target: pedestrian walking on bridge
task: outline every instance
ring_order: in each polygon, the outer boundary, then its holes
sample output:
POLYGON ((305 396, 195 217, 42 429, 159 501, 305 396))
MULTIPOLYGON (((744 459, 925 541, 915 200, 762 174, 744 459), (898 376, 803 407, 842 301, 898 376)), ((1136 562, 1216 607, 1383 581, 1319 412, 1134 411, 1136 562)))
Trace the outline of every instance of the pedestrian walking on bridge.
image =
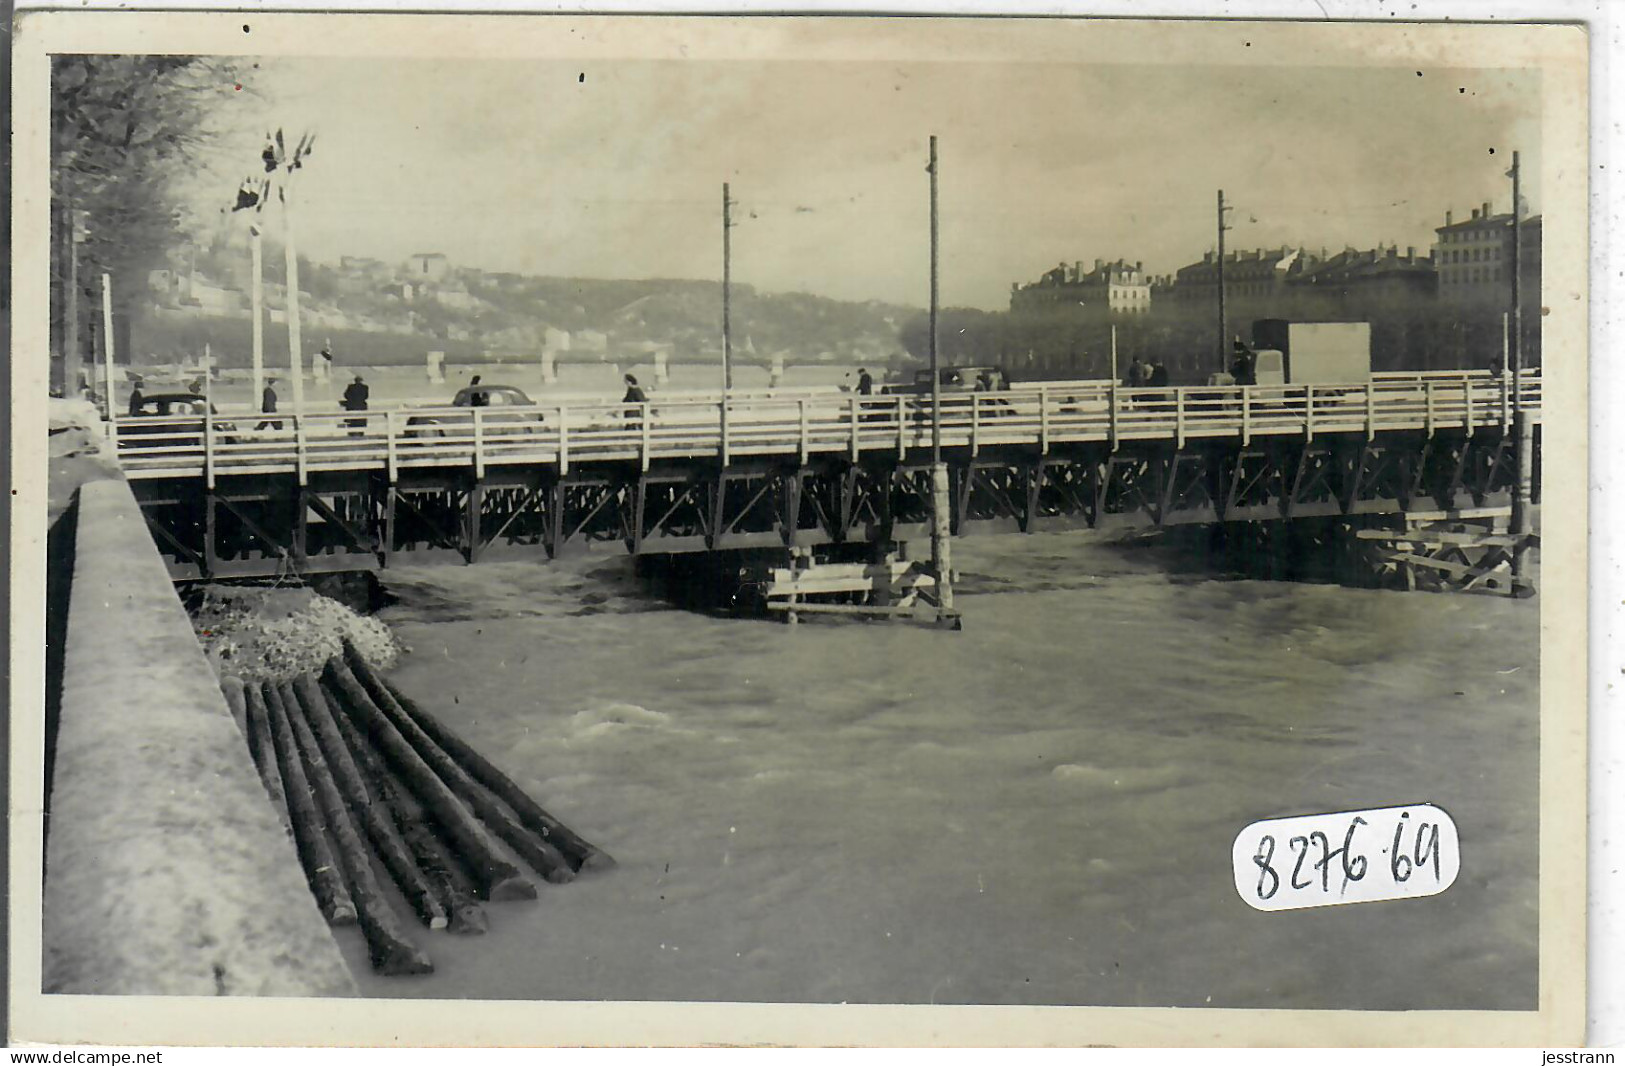
MULTIPOLYGON (((262 395, 262 414, 276 414, 278 398, 274 387, 277 379, 269 378, 266 382, 262 395)), ((279 420, 272 420, 268 419, 261 421, 256 427, 257 431, 269 428, 279 430, 283 428, 283 423, 279 420)))
POLYGON ((644 408, 649 400, 633 374, 626 374, 623 379, 627 387, 622 402, 627 405, 624 415, 625 421, 629 427, 641 428, 644 408))

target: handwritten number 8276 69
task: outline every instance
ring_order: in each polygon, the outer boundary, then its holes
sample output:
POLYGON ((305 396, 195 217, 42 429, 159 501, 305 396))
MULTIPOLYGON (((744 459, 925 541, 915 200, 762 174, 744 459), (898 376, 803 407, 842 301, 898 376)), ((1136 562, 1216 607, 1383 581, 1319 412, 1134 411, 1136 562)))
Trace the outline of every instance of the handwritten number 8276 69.
MULTIPOLYGON (((1348 824, 1340 845, 1334 848, 1330 837, 1320 830, 1287 838, 1288 854, 1281 856, 1277 865, 1278 840, 1272 834, 1261 835, 1253 861, 1259 872, 1255 891, 1260 900, 1271 900, 1285 883, 1296 892, 1315 889, 1330 895, 1335 882, 1338 896, 1345 894, 1350 884, 1364 880, 1371 868, 1363 847, 1367 841, 1357 839, 1361 828, 1370 825, 1365 818, 1355 815, 1348 824)), ((1430 873, 1436 882, 1441 879, 1439 825, 1419 820, 1411 833, 1409 812, 1401 815, 1388 846, 1381 849, 1388 862, 1376 868, 1397 885, 1430 873)))

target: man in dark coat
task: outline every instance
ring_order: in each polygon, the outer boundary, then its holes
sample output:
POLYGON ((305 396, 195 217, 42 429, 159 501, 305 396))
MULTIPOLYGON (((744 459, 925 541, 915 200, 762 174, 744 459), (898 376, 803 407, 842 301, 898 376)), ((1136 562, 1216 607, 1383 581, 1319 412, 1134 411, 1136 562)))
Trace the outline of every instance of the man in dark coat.
POLYGON ((860 395, 868 396, 872 395, 874 382, 870 372, 865 368, 860 368, 856 392, 860 395))
MULTIPOLYGON (((277 410, 277 395, 273 385, 277 384, 275 378, 267 378, 262 395, 262 414, 274 414, 277 410)), ((256 428, 262 430, 268 428, 279 430, 283 428, 283 423, 279 420, 272 420, 268 419, 260 422, 256 428)))
POLYGON ((624 417, 628 426, 641 428, 644 407, 647 403, 647 397, 633 374, 626 374, 623 379, 627 387, 622 402, 628 405, 624 413, 624 417))
POLYGON ((141 408, 144 398, 143 390, 144 380, 140 377, 134 377, 132 381, 132 389, 129 400, 128 414, 133 417, 141 414, 141 408))
POLYGON ((1232 372, 1237 385, 1256 385, 1256 354, 1243 342, 1238 338, 1233 341, 1234 359, 1232 366, 1232 372))
MULTIPOLYGON (((362 376, 357 374, 352 382, 344 391, 342 404, 346 410, 354 412, 363 412, 367 410, 370 391, 362 376)), ((362 435, 361 431, 365 428, 367 420, 363 418, 347 419, 347 425, 352 429, 351 436, 358 437, 362 435)))

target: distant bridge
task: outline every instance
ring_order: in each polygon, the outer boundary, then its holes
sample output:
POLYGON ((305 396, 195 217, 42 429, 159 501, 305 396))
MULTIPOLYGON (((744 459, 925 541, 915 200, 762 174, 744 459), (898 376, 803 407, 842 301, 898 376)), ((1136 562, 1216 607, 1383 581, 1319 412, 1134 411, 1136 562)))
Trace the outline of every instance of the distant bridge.
MULTIPOLYGON (((110 428, 120 460, 175 580, 365 570, 432 560, 470 563, 490 558, 550 559, 599 544, 638 554, 876 544, 927 538, 930 519, 930 397, 832 393, 657 399, 648 404, 574 403, 515 408, 420 408, 331 413, 260 415, 116 418, 110 428)), ((1003 391, 944 394, 941 415, 955 535, 1349 516, 1478 517, 1507 512, 1514 480, 1513 385, 1505 376, 1458 372, 1378 375, 1367 385, 1124 388, 1097 381, 1031 384, 1003 391)), ((1541 378, 1521 377, 1521 406, 1539 433, 1541 378)))

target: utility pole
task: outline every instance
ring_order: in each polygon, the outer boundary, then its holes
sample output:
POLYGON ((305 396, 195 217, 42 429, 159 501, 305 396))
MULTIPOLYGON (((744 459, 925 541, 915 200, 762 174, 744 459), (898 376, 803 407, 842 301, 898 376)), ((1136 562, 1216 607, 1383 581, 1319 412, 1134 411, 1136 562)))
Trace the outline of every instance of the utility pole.
POLYGON ((79 334, 78 246, 80 242, 79 212, 70 206, 66 211, 67 230, 66 236, 64 282, 65 296, 64 340, 63 344, 64 364, 63 396, 77 399, 82 362, 79 334))
POLYGON ((1225 246, 1225 233, 1228 228, 1225 223, 1225 212, 1230 209, 1225 206, 1223 189, 1217 193, 1217 223, 1218 237, 1217 250, 1218 312, 1218 352, 1219 364, 1217 369, 1222 372, 1226 369, 1228 352, 1228 339, 1225 286, 1224 280, 1225 246))
MULTIPOLYGON (((1516 474, 1512 498, 1512 532, 1519 538, 1513 552, 1512 567, 1514 578, 1521 577, 1525 569, 1528 534, 1532 532, 1530 509, 1533 486, 1532 430, 1521 402, 1521 381, 1523 365, 1521 315, 1521 239, 1522 219, 1520 154, 1514 150, 1510 175, 1513 186, 1511 269, 1510 347, 1513 395, 1513 428, 1516 444, 1516 474)), ((1516 594, 1518 585, 1514 582, 1512 592, 1516 594)))
MULTIPOLYGON (((292 177, 312 151, 315 136, 307 131, 290 154, 286 147, 282 130, 278 129, 273 136, 268 133, 267 142, 261 154, 265 174, 258 195, 246 184, 239 192, 237 209, 253 206, 259 211, 269 196, 273 176, 280 169, 285 175, 274 183, 283 207, 286 298, 285 303, 288 327, 290 367, 292 376, 293 413, 297 416, 303 412, 304 382, 299 303, 298 263, 293 216, 292 177)), ((259 251, 257 241, 253 250, 259 251)))
POLYGON ((103 343, 105 390, 104 400, 109 421, 114 417, 113 380, 114 348, 112 298, 110 276, 104 272, 101 276, 103 319, 103 343))
POLYGON ((729 183, 723 183, 722 190, 723 286, 723 314, 722 321, 723 343, 723 387, 725 395, 731 388, 731 325, 730 321, 731 303, 731 205, 729 183))
POLYGON ((936 585, 939 624, 946 622, 953 609, 950 550, 951 520, 948 470, 941 453, 941 400, 938 333, 939 315, 938 159, 936 135, 929 138, 930 220, 929 354, 930 358, 932 410, 932 567, 936 585))
MULTIPOLYGON (((232 212, 253 209, 248 226, 251 252, 252 370, 252 395, 257 405, 263 392, 263 361, 264 343, 262 227, 260 217, 269 194, 270 182, 268 178, 261 178, 257 189, 254 178, 250 177, 239 187, 232 212)), ((269 170, 275 170, 274 153, 269 170)))
POLYGON ((285 276, 287 297, 285 302, 288 325, 289 349, 292 380, 293 411, 296 416, 303 413, 303 365, 299 308, 298 266, 293 223, 292 199, 289 187, 292 181, 285 181, 278 186, 283 203, 284 225, 285 276))
POLYGON ((259 223, 256 219, 251 221, 249 229, 252 260, 251 302, 252 320, 252 396, 254 404, 258 405, 264 388, 263 373, 264 338, 263 317, 263 276, 262 235, 259 223))

